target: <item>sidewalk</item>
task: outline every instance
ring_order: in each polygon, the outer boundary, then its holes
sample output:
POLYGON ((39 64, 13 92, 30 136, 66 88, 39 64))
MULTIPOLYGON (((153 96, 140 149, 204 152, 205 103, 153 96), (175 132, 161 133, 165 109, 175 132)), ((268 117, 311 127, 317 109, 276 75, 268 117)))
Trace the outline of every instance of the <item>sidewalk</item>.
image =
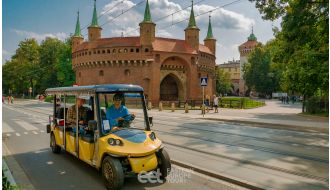
POLYGON ((275 100, 265 100, 266 105, 262 107, 251 109, 234 109, 220 108, 218 113, 214 113, 214 110, 211 110, 203 116, 200 110, 189 110, 189 113, 184 113, 184 110, 176 110, 175 112, 171 112, 171 110, 167 110, 159 111, 156 109, 149 110, 149 115, 157 117, 157 115, 161 115, 174 116, 186 118, 194 118, 205 119, 234 122, 256 124, 276 124, 276 126, 272 125, 268 126, 271 128, 283 128, 295 130, 311 131, 324 132, 328 133, 329 123, 329 119, 325 117, 311 116, 301 115, 302 106, 300 103, 292 104, 283 104, 279 101, 275 100))

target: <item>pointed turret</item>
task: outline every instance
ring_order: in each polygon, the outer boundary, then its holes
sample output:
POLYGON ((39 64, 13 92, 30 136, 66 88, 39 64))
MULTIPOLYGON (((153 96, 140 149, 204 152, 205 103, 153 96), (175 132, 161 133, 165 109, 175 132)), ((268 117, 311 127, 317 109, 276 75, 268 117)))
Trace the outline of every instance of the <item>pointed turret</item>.
POLYGON ((145 10, 144 17, 143 21, 139 24, 140 28, 140 42, 141 46, 152 46, 152 43, 155 39, 155 27, 156 25, 152 22, 151 15, 150 11, 149 4, 148 0, 146 2, 146 6, 145 10))
POLYGON ((188 28, 198 28, 196 25, 196 24, 193 8, 193 2, 192 0, 192 5, 189 21, 187 29, 188 28))
POLYGON ((213 35, 211 23, 211 16, 209 16, 209 21, 207 34, 206 39, 213 39, 213 35))
POLYGON ((148 0, 147 0, 146 5, 144 16, 144 18, 143 22, 152 22, 150 11, 149 6, 148 0))
POLYGON ((253 25, 252 27, 252 31, 249 37, 248 36, 248 41, 257 41, 257 39, 253 32, 253 25))
POLYGON ((73 36, 72 37, 72 52, 74 52, 74 51, 77 47, 78 46, 83 42, 83 36, 81 34, 80 24, 79 17, 79 10, 77 13, 77 18, 75 32, 73 36))
POLYGON ((207 34, 206 38, 204 40, 204 45, 208 47, 215 56, 216 48, 216 40, 213 36, 211 21, 211 16, 209 16, 209 22, 207 34))
POLYGON ((94 4, 93 15, 91 24, 88 28, 88 33, 89 41, 91 41, 101 38, 101 32, 102 28, 98 25, 97 15, 96 6, 96 0, 94 0, 94 4))
POLYGON ((79 10, 77 13, 77 18, 75 31, 74 36, 77 37, 82 37, 81 32, 80 26, 79 15, 79 10))
POLYGON ((192 6, 189 21, 188 26, 185 30, 185 41, 193 48, 198 51, 199 49, 199 29, 196 24, 193 8, 193 0, 192 2, 192 6))

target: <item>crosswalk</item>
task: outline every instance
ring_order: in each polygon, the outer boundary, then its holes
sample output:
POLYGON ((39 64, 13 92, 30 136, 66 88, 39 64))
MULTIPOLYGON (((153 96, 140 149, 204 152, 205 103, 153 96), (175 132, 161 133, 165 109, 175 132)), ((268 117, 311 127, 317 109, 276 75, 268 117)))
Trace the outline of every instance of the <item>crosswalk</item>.
POLYGON ((36 135, 45 134, 45 127, 47 123, 48 125, 48 120, 46 116, 44 115, 37 115, 34 113, 24 110, 9 106, 3 106, 13 111, 18 112, 23 114, 28 117, 20 118, 6 118, 8 119, 3 118, 2 125, 2 136, 5 137, 23 137, 27 135, 36 135))
MULTIPOLYGON (((2 132, 3 136, 9 137, 12 136, 20 137, 26 135, 36 135, 45 133, 45 130, 41 130, 41 129, 36 127, 25 121, 16 119, 12 122, 15 123, 15 128, 3 121, 2 124, 2 132)), ((39 126, 40 128, 40 125, 39 126)))

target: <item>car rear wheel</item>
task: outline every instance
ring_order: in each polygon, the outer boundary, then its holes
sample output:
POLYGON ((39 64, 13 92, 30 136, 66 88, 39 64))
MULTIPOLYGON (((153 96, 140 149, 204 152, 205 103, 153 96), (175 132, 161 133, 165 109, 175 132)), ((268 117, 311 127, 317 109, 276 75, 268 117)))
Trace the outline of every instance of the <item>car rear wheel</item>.
POLYGON ((53 153, 59 154, 61 150, 61 147, 56 144, 56 142, 54 134, 52 132, 50 140, 50 146, 52 150, 53 153))
POLYGON ((107 189, 110 190, 120 189, 123 185, 124 181, 124 174, 122 166, 119 160, 118 159, 108 156, 106 157, 105 157, 102 163, 102 176, 107 189))
POLYGON ((171 165, 170 158, 167 152, 163 149, 162 149, 157 152, 158 162, 158 164, 160 171, 162 175, 161 176, 162 179, 165 179, 167 177, 171 170, 171 165))

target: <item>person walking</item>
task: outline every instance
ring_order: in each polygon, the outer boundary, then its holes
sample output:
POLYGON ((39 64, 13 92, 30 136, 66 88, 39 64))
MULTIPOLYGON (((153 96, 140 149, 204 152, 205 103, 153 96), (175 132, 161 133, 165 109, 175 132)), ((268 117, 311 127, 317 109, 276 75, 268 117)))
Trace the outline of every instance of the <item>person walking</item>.
POLYGON ((213 105, 215 110, 214 113, 218 113, 218 108, 219 98, 215 95, 213 95, 213 105))

